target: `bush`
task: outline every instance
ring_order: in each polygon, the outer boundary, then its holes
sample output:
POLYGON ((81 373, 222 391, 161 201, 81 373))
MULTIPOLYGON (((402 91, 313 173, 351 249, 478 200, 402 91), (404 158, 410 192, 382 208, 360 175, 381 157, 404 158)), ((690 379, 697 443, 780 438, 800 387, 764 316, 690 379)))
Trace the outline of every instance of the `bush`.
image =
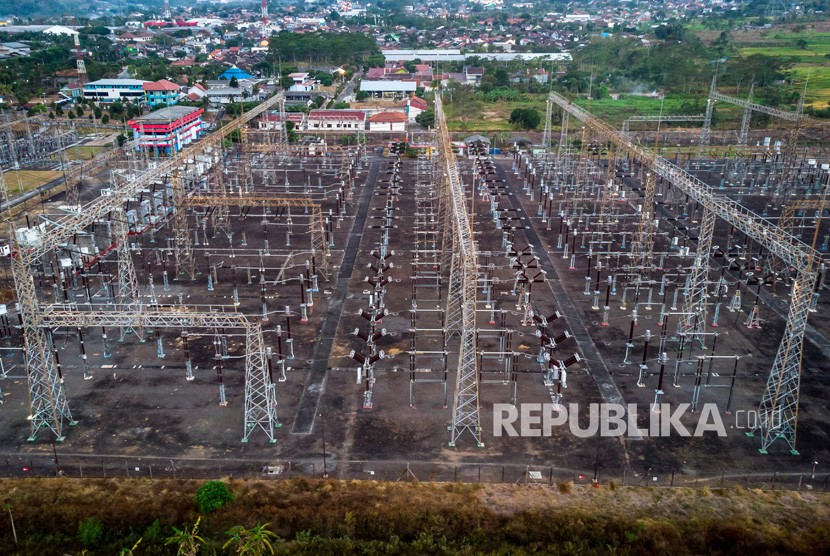
POLYGON ((196 492, 195 501, 198 506, 201 513, 209 513, 218 510, 226 504, 234 500, 234 496, 222 481, 215 480, 204 483, 196 492))
POLYGON ((538 112, 532 108, 522 109, 524 108, 517 108, 512 111, 509 120, 509 122, 527 130, 534 129, 539 125, 541 118, 538 112))
POLYGON ((103 524, 98 518, 91 517, 81 522, 78 527, 78 536, 81 543, 85 548, 90 549, 94 548, 102 542, 104 530, 103 524))

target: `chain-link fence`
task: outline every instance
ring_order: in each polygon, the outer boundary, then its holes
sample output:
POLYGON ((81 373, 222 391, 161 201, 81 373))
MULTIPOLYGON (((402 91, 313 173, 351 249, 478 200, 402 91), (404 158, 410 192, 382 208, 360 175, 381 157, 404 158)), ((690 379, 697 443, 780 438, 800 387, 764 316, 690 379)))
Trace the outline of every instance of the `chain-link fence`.
POLYGON ((454 463, 430 461, 369 461, 363 460, 341 461, 332 456, 298 460, 232 459, 190 459, 157 457, 101 456, 74 454, 62 454, 56 450, 51 454, 14 454, 0 455, 3 477, 33 477, 62 476, 78 478, 154 478, 181 479, 251 478, 281 480, 295 478, 313 478, 360 479, 386 481, 456 482, 465 483, 568 485, 593 485, 599 488, 618 486, 741 488, 771 490, 812 490, 826 492, 830 486, 830 474, 809 470, 804 473, 749 472, 693 473, 652 469, 626 469, 610 471, 601 468, 567 469, 552 466, 491 463, 454 463))

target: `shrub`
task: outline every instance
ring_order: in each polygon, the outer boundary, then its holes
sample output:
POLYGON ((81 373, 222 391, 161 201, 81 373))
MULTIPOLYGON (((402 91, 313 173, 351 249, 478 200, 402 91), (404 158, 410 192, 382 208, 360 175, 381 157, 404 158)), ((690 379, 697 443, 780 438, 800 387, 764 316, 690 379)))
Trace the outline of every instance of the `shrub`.
POLYGON ((98 518, 92 517, 80 522, 78 529, 78 536, 81 543, 85 548, 90 549, 94 548, 103 540, 104 527, 102 522, 98 518))
POLYGON ((215 480, 204 483, 196 492, 195 501, 201 513, 209 513, 218 510, 226 504, 234 500, 234 496, 222 481, 215 480))
POLYGON ((571 482, 566 482, 562 483, 558 483, 557 485, 558 489, 561 494, 568 494, 572 492, 572 486, 573 486, 571 482))

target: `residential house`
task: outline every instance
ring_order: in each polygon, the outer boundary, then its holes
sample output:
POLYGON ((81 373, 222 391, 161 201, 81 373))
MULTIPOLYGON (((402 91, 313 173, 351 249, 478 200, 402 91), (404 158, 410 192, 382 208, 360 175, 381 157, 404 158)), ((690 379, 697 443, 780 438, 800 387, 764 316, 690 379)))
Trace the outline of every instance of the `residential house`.
POLYGON ((289 90, 293 92, 305 92, 314 90, 315 86, 315 80, 311 78, 308 73, 300 72, 288 74, 293 83, 290 87, 289 90))
POLYGON ((198 83, 188 88, 186 97, 185 98, 189 101, 193 102, 197 102, 206 96, 207 92, 207 88, 198 83))

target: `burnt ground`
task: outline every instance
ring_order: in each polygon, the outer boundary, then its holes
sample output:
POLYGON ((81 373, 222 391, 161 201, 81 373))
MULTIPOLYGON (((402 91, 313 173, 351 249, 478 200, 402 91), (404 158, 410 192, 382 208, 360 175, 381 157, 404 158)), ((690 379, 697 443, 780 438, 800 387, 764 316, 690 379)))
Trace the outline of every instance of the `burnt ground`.
MULTIPOLYGON (((72 415, 78 422, 54 450, 46 434, 28 443, 28 404, 19 351, 7 350, 2 359, 9 377, 1 383, 7 401, 0 409, 0 453, 6 454, 6 473, 17 476, 23 463, 47 474, 58 455, 67 473, 146 474, 148 461, 159 474, 192 468, 194 474, 257 472, 262 464, 319 475, 325 452, 327 472, 345 478, 375 476, 394 479, 407 475, 405 465, 420 478, 475 477, 476 472, 485 480, 520 480, 524 469, 544 470, 544 476, 658 477, 664 482, 672 472, 685 477, 808 472, 812 461, 828 461, 826 379, 824 372, 826 357, 812 344, 806 342, 798 434, 799 455, 791 455, 780 442, 766 456, 758 454, 758 440, 747 438, 735 415, 756 408, 785 323, 774 311, 762 305, 762 329, 742 326, 752 298, 745 299, 741 312, 721 311, 717 354, 741 356, 730 415, 724 415, 729 388, 703 388, 700 401, 717 403, 729 435, 694 438, 577 438, 564 427, 554 428, 550 437, 518 438, 493 436, 493 404, 510 402, 514 385, 518 403, 550 403, 552 392, 536 359, 539 341, 532 326, 522 326, 501 236, 479 194, 476 198, 476 241, 496 267, 495 305, 505 316, 518 356, 515 380, 503 380, 499 364, 489 360, 480 391, 483 448, 464 436, 453 449, 448 444, 455 378, 450 372, 448 406, 444 406, 443 383, 415 381, 415 405, 409 399, 410 283, 415 204, 411 193, 416 161, 403 159, 390 247, 395 253, 382 325, 390 334, 377 343, 390 357, 377 363, 372 410, 363 410, 363 384, 355 383, 356 365, 348 354, 362 345, 351 332, 367 324, 356 312, 367 307, 367 266, 381 236, 374 217, 387 201, 386 183, 395 159, 370 154, 360 172, 351 205, 335 227, 330 280, 320 280, 307 325, 298 323, 299 281, 266 286, 270 311, 290 305, 295 358, 287 360, 286 381, 277 384, 278 413, 282 426, 273 445, 260 433, 243 445, 243 337, 227 334, 228 356, 223 365, 228 405, 220 408, 214 367, 215 333, 194 330, 189 337, 195 381, 186 382, 182 342, 177 331, 156 331, 142 341, 132 334, 118 344, 118 331, 109 331, 113 358, 103 358, 100 330, 86 332, 85 343, 94 378, 83 380, 75 331, 54 332, 72 415), (319 335, 325 330, 335 330, 328 359, 319 335), (157 357, 156 334, 161 334, 166 357, 157 357), (365 221, 361 222, 361 198, 366 198, 365 221), (353 271, 342 263, 354 259, 353 271)), ((573 271, 556 246, 558 220, 549 232, 537 212, 537 201, 526 194, 509 158, 497 159, 498 174, 506 183, 518 223, 531 229, 515 231, 514 246, 538 242, 546 252, 535 251, 549 283, 533 284, 533 306, 545 315, 561 310, 565 317, 550 326, 556 331, 585 332, 559 346, 557 358, 579 351, 585 360, 570 368, 563 403, 579 403, 584 428, 589 404, 607 401, 618 394, 625 403, 637 404, 641 426, 646 425, 657 382, 658 296, 651 310, 642 307, 629 363, 623 363, 629 331, 631 303, 622 311, 619 293, 612 299, 609 326, 601 326, 602 311, 591 310, 592 296, 583 295, 586 261, 581 254, 573 271), (636 385, 646 329, 653 333, 644 388, 636 385)), ((147 273, 152 271, 158 302, 209 306, 232 305, 234 273, 239 286, 239 309, 256 319, 261 313, 258 271, 264 236, 257 216, 241 220, 232 210, 233 239, 219 234, 197 250, 198 279, 171 281, 169 291, 164 291, 155 246, 143 235, 137 238, 134 259, 144 297, 149 300, 147 273), (214 292, 207 291, 207 269, 200 250, 210 252, 212 262, 220 266, 214 292), (238 245, 243 226, 247 231, 247 247, 238 245)), ((694 381, 694 365, 683 364, 677 388, 671 385, 677 341, 667 338, 668 359, 664 403, 689 403, 694 381)), ((274 215, 268 238, 271 248, 285 250, 285 215, 274 215)), ((275 314, 264 327, 266 345, 277 350, 276 325, 285 327, 284 316, 275 314)), ((710 384, 727 385, 733 363, 715 362, 710 384)), ((824 303, 811 321, 819 335, 827 331, 824 303)), ((307 231, 297 223, 291 245, 308 245, 307 231)), ((276 256, 266 271, 266 280, 272 280, 281 259, 276 256)), ((472 160, 459 160, 469 187, 472 160)), ((42 294, 52 299, 51 279, 43 281, 42 294)), ((698 416, 688 412, 682 421, 693 429, 698 416)), ((304 272, 305 259, 300 256, 291 276, 304 272)), ((483 339, 478 349, 494 349, 492 340, 483 339)), ((8 344, 19 347, 19 338, 13 335, 8 344)), ((481 312, 478 326, 489 327, 481 312)), ((772 291, 785 298, 785 286, 772 291)), ((686 360, 704 352, 696 347, 686 360)), ((98 186, 85 190, 87 199, 98 186)))

